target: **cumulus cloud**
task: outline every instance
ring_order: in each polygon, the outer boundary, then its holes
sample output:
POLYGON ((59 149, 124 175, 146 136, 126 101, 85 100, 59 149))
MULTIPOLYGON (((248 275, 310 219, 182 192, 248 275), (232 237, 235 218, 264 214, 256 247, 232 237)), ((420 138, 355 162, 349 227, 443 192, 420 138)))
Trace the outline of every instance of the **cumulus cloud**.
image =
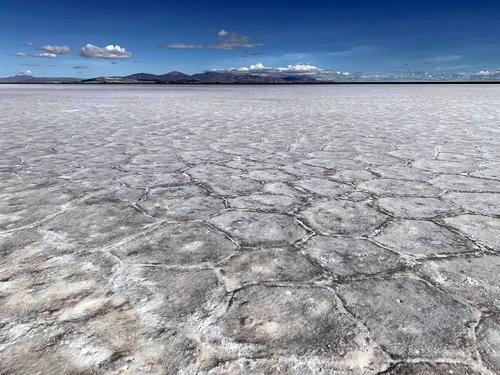
POLYGON ((233 50, 237 48, 254 48, 263 45, 259 43, 252 43, 250 37, 245 35, 241 35, 237 33, 227 31, 222 29, 217 32, 219 39, 218 43, 207 46, 207 48, 213 49, 228 50, 233 50))
POLYGON ((177 43, 170 43, 172 44, 168 44, 162 45, 163 48, 176 49, 195 49, 204 48, 202 47, 204 46, 195 44, 177 43))
POLYGON ((41 58, 56 58, 57 56, 57 55, 53 53, 43 52, 44 53, 39 53, 31 56, 41 58))
POLYGON ((475 74, 475 75, 484 77, 495 76, 500 76, 500 69, 495 69, 497 70, 482 70, 476 73, 475 74))
POLYGON ((29 76, 33 74, 34 73, 30 70, 26 70, 22 72, 21 71, 20 75, 24 75, 29 76))
POLYGON ((15 52, 17 53, 13 53, 12 55, 18 57, 24 57, 28 56, 28 54, 24 52, 15 52))
POLYGON ((116 59, 126 59, 132 57, 132 53, 123 48, 118 45, 109 45, 103 48, 101 48, 91 44, 87 44, 87 45, 81 48, 81 56, 88 58, 116 59))
POLYGON ((268 67, 261 63, 257 63, 246 67, 231 68, 226 70, 230 72, 247 73, 281 74, 318 74, 328 72, 327 70, 308 64, 303 64, 289 65, 285 67, 268 67))
POLYGON ((58 55, 62 55, 70 53, 70 48, 66 45, 60 45, 62 46, 54 45, 45 45, 39 48, 39 49, 44 52, 53 54, 58 55))
POLYGON ((354 77, 351 73, 343 71, 335 71, 318 67, 308 63, 302 64, 289 65, 281 67, 272 67, 266 66, 262 63, 257 63, 246 67, 238 67, 227 69, 213 69, 213 71, 220 72, 226 72, 236 74, 251 74, 255 75, 279 77, 294 76, 300 76, 309 77, 326 81, 331 80, 350 80, 354 77))
POLYGON ((223 29, 222 29, 218 31, 218 36, 221 37, 226 37, 229 33, 229 32, 223 29))

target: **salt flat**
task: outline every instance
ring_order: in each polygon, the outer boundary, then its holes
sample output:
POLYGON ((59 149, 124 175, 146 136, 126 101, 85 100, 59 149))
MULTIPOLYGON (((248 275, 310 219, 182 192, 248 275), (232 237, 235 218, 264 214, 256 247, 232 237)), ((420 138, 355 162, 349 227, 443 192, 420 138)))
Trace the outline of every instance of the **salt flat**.
POLYGON ((500 367, 500 85, 369 86, 4 86, 0 87, 0 374, 459 374, 499 374, 500 367))

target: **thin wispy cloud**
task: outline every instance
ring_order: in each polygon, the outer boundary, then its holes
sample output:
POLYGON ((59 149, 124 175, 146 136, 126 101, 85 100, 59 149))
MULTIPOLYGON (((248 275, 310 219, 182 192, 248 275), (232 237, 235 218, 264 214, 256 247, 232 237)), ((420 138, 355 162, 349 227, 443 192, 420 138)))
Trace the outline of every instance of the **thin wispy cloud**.
POLYGON ((71 52, 70 48, 66 45, 60 45, 62 46, 54 45, 45 45, 39 48, 39 49, 44 52, 53 54, 57 55, 61 55, 68 54, 71 52))
POLYGON ((218 43, 207 46, 207 48, 213 49, 228 50, 233 50, 237 48, 254 48, 263 45, 260 43, 255 43, 251 42, 251 37, 233 32, 230 32, 222 29, 217 32, 219 39, 218 43))
POLYGON ((263 54, 263 52, 262 51, 252 50, 248 50, 250 51, 245 51, 244 56, 244 57, 255 56, 259 56, 263 54))
POLYGON ((463 64, 461 65, 450 66, 444 67, 437 67, 432 70, 436 71, 444 71, 461 70, 466 69, 470 67, 469 65, 463 64))
POLYGON ((286 53, 282 55, 282 58, 287 60, 300 61, 310 61, 311 59, 311 55, 310 53, 298 52, 292 52, 290 53, 286 53))
POLYGON ((103 48, 90 44, 85 45, 87 46, 82 47, 80 52, 81 56, 88 58, 114 59, 127 59, 132 57, 132 53, 124 48, 118 45, 109 45, 103 48))
POLYGON ((351 56, 360 54, 369 53, 377 51, 377 47, 370 45, 358 45, 360 46, 355 46, 347 50, 335 51, 330 52, 328 55, 333 56, 337 56, 341 57, 346 56, 351 56))
POLYGON ((203 48, 203 46, 201 45, 196 44, 176 43, 170 43, 172 44, 168 44, 162 45, 163 48, 174 49, 196 49, 203 48))
POLYGON ((41 52, 33 54, 34 53, 18 52, 11 54, 13 56, 19 57, 23 57, 46 58, 55 58, 60 55, 64 55, 70 53, 70 50, 68 46, 59 46, 47 45, 39 48, 41 52))
POLYGON ((436 56, 429 58, 425 59, 426 61, 426 63, 431 63, 436 62, 440 63, 445 62, 451 62, 459 60, 460 60, 464 57, 461 55, 439 55, 441 56, 436 56))
POLYGON ((83 65, 77 65, 72 67, 74 68, 72 69, 79 70, 87 69, 87 66, 83 65))
POLYGON ((235 32, 231 32, 224 29, 220 29, 217 32, 218 41, 212 44, 206 45, 190 43, 173 43, 165 44, 161 46, 162 48, 175 49, 201 49, 203 48, 219 50, 233 50, 241 48, 253 48, 258 47, 264 45, 261 43, 256 43, 252 42, 252 38, 246 35, 242 35, 235 32))

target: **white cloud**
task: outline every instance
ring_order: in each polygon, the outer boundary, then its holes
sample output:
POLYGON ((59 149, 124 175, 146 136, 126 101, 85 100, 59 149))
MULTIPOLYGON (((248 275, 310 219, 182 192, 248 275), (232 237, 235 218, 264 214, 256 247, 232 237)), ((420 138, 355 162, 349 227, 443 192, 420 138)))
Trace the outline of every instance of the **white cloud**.
POLYGON ((221 29, 222 30, 218 31, 218 36, 220 37, 224 37, 228 35, 230 33, 226 31, 227 30, 221 29))
POLYGON ((24 57, 27 56, 27 53, 23 52, 18 52, 14 53, 14 56, 20 57, 24 57))
POLYGON ((87 45, 81 48, 81 54, 83 57, 92 58, 115 59, 124 59, 132 57, 132 53, 123 48, 118 45, 109 45, 103 48, 101 48, 91 44, 87 44, 87 45))
POLYGON ((496 76, 500 74, 500 69, 496 69, 498 70, 482 70, 477 73, 475 73, 479 76, 496 76))
POLYGON ((66 45, 56 46, 58 45, 46 45, 39 48, 39 49, 47 53, 49 53, 57 55, 62 55, 70 53, 70 48, 66 45))
POLYGON ((328 71, 309 64, 305 64, 289 65, 285 67, 268 67, 261 63, 257 63, 247 67, 243 67, 233 68, 227 69, 227 71, 234 72, 246 73, 250 73, 285 74, 315 74, 324 73, 328 71))
POLYGON ((192 44, 178 43, 172 43, 170 44, 162 45, 163 48, 178 49, 196 49, 203 48, 203 46, 201 45, 192 44))
POLYGON ((334 71, 322 68, 309 64, 301 64, 289 65, 282 67, 271 67, 267 66, 262 63, 258 63, 245 67, 238 67, 227 69, 213 69, 213 71, 220 72, 224 72, 236 74, 251 74, 256 75, 277 77, 298 76, 308 77, 326 81, 337 80, 350 80, 354 77, 351 73, 342 71, 334 71))
POLYGON ((43 52, 44 53, 39 53, 31 56, 34 56, 32 57, 45 58, 56 58, 57 56, 57 55, 53 53, 43 52))
POLYGON ((34 73, 30 70, 26 70, 22 72, 19 74, 29 76, 33 74, 34 73))

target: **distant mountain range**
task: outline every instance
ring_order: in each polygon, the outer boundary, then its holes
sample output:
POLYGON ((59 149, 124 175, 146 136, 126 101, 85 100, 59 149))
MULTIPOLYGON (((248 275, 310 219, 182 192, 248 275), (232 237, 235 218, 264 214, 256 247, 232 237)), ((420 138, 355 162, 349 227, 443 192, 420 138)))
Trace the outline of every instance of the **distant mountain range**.
POLYGON ((35 77, 28 75, 17 75, 12 77, 0 78, 0 83, 39 84, 61 83, 84 84, 285 84, 338 83, 401 83, 464 82, 500 82, 500 70, 482 71, 475 73, 446 73, 432 74, 425 72, 396 72, 382 75, 374 74, 366 75, 359 73, 344 75, 339 74, 326 78, 319 76, 315 77, 308 75, 275 76, 271 75, 212 71, 197 74, 189 75, 176 71, 160 75, 145 73, 138 73, 126 76, 114 76, 85 79, 70 77, 35 77))
POLYGON ((312 83, 319 83, 322 82, 314 78, 299 76, 279 77, 254 75, 250 74, 237 74, 225 72, 208 72, 191 75, 176 71, 160 75, 145 73, 139 73, 126 76, 122 76, 100 77, 88 79, 81 79, 69 77, 35 77, 27 75, 20 75, 4 78, 0 78, 0 83, 73 83, 96 84, 102 83, 117 84, 121 83, 134 84, 146 83, 167 84, 269 84, 312 83))
POLYGON ((77 83, 81 81, 80 79, 68 77, 35 77, 27 75, 18 75, 4 78, 0 78, 0 83, 34 83, 32 84, 39 83, 77 83))

